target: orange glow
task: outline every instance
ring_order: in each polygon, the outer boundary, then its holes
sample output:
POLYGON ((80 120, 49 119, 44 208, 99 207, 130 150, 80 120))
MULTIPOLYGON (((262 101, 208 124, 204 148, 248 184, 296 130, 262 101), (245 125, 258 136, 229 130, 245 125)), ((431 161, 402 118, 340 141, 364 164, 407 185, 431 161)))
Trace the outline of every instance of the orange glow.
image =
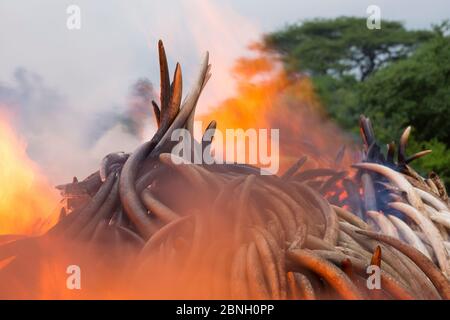
MULTIPOLYGON (((38 249, 49 254, 39 256, 39 252, 30 252, 21 259, 4 262, 0 269, 12 262, 24 269, 23 274, 37 274, 34 285, 25 290, 21 287, 14 288, 21 294, 33 293, 35 299, 65 299, 176 298, 230 298, 228 276, 224 268, 229 267, 217 259, 219 252, 230 261, 236 249, 229 236, 236 230, 227 225, 227 218, 211 221, 212 204, 207 201, 202 205, 195 203, 200 209, 195 226, 188 219, 181 233, 171 232, 168 240, 170 245, 166 248, 160 245, 153 255, 142 261, 133 259, 137 252, 130 250, 123 242, 116 246, 109 245, 118 239, 103 239, 97 243, 61 240, 55 241, 51 236, 39 238, 38 249), (66 267, 73 264, 79 265, 83 273, 83 287, 89 290, 69 291, 66 286, 66 267), (214 297, 207 295, 214 284, 214 297), (196 243, 196 246, 187 246, 186 243, 196 243)), ((293 77, 288 76, 274 57, 263 54, 253 59, 239 59, 233 70, 233 76, 236 80, 237 94, 214 108, 212 112, 200 117, 205 126, 211 120, 217 120, 219 130, 224 131, 228 128, 280 129, 280 174, 300 157, 307 154, 308 159, 305 168, 326 167, 336 167, 334 160, 342 145, 346 145, 348 151, 337 169, 347 168, 351 161, 352 144, 335 125, 328 120, 315 94, 312 84, 308 78, 299 76, 293 77)), ((0 171, 0 184, 5 187, 0 199, 0 234, 15 233, 30 235, 41 234, 56 222, 58 195, 40 174, 38 168, 26 155, 26 144, 18 138, 3 116, 0 121, 0 156, 2 167, 0 171)), ((230 217, 238 211, 233 207, 224 206, 214 217, 230 217)), ((186 204, 177 198, 178 203, 186 204)))
POLYGON ((223 131, 228 128, 256 129, 269 128, 280 129, 280 174, 302 156, 307 154, 308 160, 304 168, 325 167, 335 167, 335 158, 341 147, 345 145, 347 151, 338 167, 345 168, 352 163, 351 155, 353 148, 351 140, 331 121, 327 117, 314 91, 313 85, 307 76, 290 76, 285 72, 276 58, 260 51, 259 57, 251 59, 239 59, 233 70, 233 74, 237 83, 238 93, 214 108, 213 111, 202 117, 205 125, 212 120, 216 120, 219 130, 223 131))
POLYGON ((22 234, 33 235, 42 233, 50 226, 54 223, 55 215, 52 215, 56 209, 58 198, 58 194, 39 172, 38 168, 28 157, 26 153, 26 145, 24 141, 19 139, 8 123, 6 116, 0 116, 0 184, 1 188, 0 201, 0 234, 22 234))

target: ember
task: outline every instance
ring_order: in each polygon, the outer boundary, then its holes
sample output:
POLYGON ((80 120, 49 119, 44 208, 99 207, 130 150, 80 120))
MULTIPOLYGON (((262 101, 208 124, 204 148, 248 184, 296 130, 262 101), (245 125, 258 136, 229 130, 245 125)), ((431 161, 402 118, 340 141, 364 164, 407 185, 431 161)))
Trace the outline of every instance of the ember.
MULTIPOLYGON (((111 153, 102 160, 100 169, 85 179, 57 187, 65 199, 58 222, 43 235, 22 237, 2 234, 0 250, 0 295, 5 298, 171 298, 217 299, 446 299, 450 299, 448 240, 450 209, 446 188, 435 173, 425 180, 410 167, 409 163, 429 152, 406 156, 406 147, 409 129, 401 136, 397 160, 394 161, 395 147, 390 144, 386 157, 376 142, 369 119, 361 116, 361 130, 364 143, 364 159, 345 170, 322 167, 303 169, 308 160, 305 156, 297 161, 281 176, 262 176, 258 167, 240 163, 208 164, 199 165, 176 160, 170 153, 175 144, 170 138, 175 129, 185 128, 192 134, 195 111, 200 95, 211 75, 208 54, 204 58, 198 79, 182 103, 182 87, 181 66, 177 65, 171 82, 164 48, 161 41, 159 45, 161 88, 160 103, 152 102, 159 129, 151 140, 143 144, 131 154, 111 153), (66 267, 74 264, 80 266, 84 279, 79 293, 66 289, 66 267), (366 283, 368 266, 380 267, 380 289, 372 290, 366 283)), ((346 151, 342 148, 337 154, 335 162, 340 164, 346 151)))

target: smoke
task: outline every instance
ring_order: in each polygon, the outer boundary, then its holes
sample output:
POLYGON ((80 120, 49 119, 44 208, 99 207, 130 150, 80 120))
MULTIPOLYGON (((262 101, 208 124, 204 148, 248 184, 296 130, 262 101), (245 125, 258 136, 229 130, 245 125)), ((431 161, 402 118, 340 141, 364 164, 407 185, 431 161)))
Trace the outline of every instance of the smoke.
POLYGON ((55 88, 49 87, 39 75, 23 68, 17 68, 13 75, 13 80, 11 84, 0 83, 0 111, 7 114, 11 124, 27 143, 27 154, 31 159, 39 164, 44 174, 49 178, 52 183, 58 183, 69 180, 74 174, 82 178, 94 170, 105 154, 115 151, 122 151, 131 152, 147 134, 154 130, 152 118, 151 100, 156 98, 153 87, 148 79, 139 79, 130 87, 128 95, 110 107, 102 108, 92 106, 91 110, 102 110, 94 113, 80 110, 55 88))
POLYGON ((235 58, 246 52, 246 45, 259 34, 259 28, 251 21, 241 16, 232 5, 213 1, 197 0, 193 2, 177 0, 176 3, 164 4, 149 2, 130 6, 114 1, 108 5, 108 10, 101 10, 99 5, 86 0, 78 3, 82 10, 83 27, 79 31, 71 32, 65 28, 65 4, 55 5, 47 1, 38 5, 21 3, 8 4, 1 13, 1 30, 15 30, 14 34, 7 32, 2 33, 2 49, 0 53, 0 108, 7 111, 13 121, 12 125, 27 143, 27 153, 33 161, 39 164, 43 172, 55 185, 72 179, 73 175, 82 178, 95 170, 105 154, 116 151, 132 152, 143 139, 150 137, 155 128, 150 101, 156 96, 150 81, 142 78, 148 76, 154 84, 158 82, 158 70, 156 45, 157 39, 163 39, 166 45, 171 71, 178 58, 183 67, 183 88, 189 88, 197 72, 198 63, 206 50, 210 51, 214 75, 198 106, 199 112, 206 112, 209 106, 231 95, 234 90, 234 83, 229 70, 235 58), (27 16, 31 12, 45 18, 36 20, 33 16, 27 16), (46 37, 35 38, 36 29, 46 37), (13 19, 9 19, 15 12, 24 12, 13 19), (12 79, 2 84, 12 72, 12 79), (168 24, 167 16, 173 17, 168 24), (70 46, 61 45, 69 42, 70 46))
POLYGON ((147 79, 143 78, 137 80, 131 87, 127 96, 125 104, 125 109, 118 105, 115 106, 109 110, 96 113, 92 120, 94 121, 89 126, 90 132, 88 135, 92 141, 88 141, 88 143, 96 142, 117 125, 121 125, 123 130, 127 133, 140 139, 144 139, 146 130, 148 128, 149 118, 152 116, 151 111, 151 101, 156 99, 157 96, 155 92, 152 83, 147 79))
POLYGON ((122 119, 122 123, 124 124, 131 134, 139 137, 144 138, 144 134, 148 121, 151 102, 152 100, 156 100, 156 96, 152 83, 147 79, 138 79, 132 87, 128 98, 127 107, 128 105, 127 111, 122 119))

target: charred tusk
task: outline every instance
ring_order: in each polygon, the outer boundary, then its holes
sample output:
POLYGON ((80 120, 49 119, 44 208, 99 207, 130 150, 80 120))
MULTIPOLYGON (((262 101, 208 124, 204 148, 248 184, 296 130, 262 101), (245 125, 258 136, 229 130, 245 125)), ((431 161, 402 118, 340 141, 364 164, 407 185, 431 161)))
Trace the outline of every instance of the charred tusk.
POLYGON ((307 156, 303 156, 293 164, 281 177, 281 179, 286 181, 290 179, 304 164, 307 160, 307 156))
POLYGON ((151 191, 149 189, 145 189, 141 194, 141 198, 144 204, 149 211, 153 214, 161 221, 166 224, 179 218, 180 216, 168 207, 155 198, 151 191))
POLYGON ((101 163, 100 169, 99 172, 102 183, 103 182, 105 181, 110 172, 110 167, 115 164, 123 164, 128 159, 129 155, 123 152, 119 152, 115 153, 111 153, 104 157, 101 163))

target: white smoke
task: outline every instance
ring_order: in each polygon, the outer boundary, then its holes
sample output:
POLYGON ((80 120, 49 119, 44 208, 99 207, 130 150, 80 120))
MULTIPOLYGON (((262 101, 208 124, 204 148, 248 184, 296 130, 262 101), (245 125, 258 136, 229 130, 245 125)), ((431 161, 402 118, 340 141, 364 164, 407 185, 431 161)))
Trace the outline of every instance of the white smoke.
POLYGON ((60 183, 70 179, 75 175, 81 178, 92 172, 100 162, 103 156, 111 152, 118 151, 132 152, 144 137, 144 131, 154 130, 150 101, 155 98, 152 85, 148 80, 138 80, 130 89, 128 96, 123 98, 123 102, 110 107, 99 109, 106 111, 81 112, 55 89, 49 88, 39 76, 22 68, 18 68, 14 73, 12 84, 0 84, 0 111, 9 114, 15 129, 27 143, 27 152, 31 159, 39 164, 44 174, 54 183, 60 183))

